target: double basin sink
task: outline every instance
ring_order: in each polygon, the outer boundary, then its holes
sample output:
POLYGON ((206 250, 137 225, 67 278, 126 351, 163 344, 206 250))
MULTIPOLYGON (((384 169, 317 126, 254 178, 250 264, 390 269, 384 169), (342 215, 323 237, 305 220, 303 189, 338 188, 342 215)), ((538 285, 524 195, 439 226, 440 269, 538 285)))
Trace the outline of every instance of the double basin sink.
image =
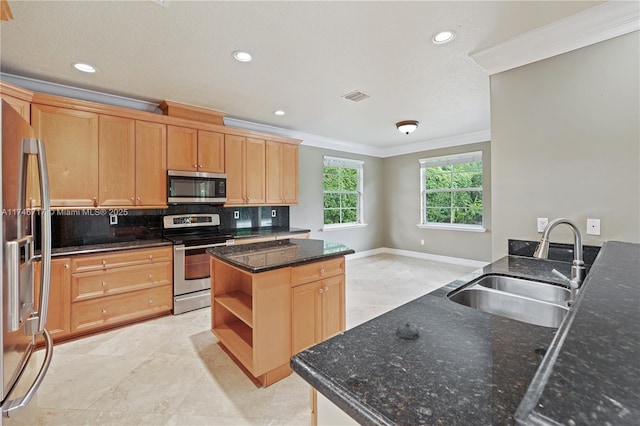
POLYGON ((448 294, 448 298, 454 302, 488 313, 501 316, 539 326, 557 328, 559 327, 570 308, 571 292, 568 288, 538 281, 494 274, 488 274, 482 276, 469 284, 448 294))

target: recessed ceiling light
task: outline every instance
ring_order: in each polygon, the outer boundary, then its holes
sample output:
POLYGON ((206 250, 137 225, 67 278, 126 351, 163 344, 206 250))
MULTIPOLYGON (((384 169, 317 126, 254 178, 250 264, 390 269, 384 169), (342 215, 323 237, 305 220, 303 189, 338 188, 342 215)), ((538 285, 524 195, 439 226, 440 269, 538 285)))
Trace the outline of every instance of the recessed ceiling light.
POLYGON ((243 51, 234 51, 233 54, 234 59, 241 62, 249 62, 252 60, 252 56, 250 53, 243 51))
POLYGON ((277 110, 273 112, 274 115, 279 116, 284 116, 286 114, 285 111, 281 110, 277 110))
POLYGON ((443 44, 452 41, 455 37, 455 32, 447 30, 445 31, 441 31, 434 35, 432 41, 436 44, 443 44))
POLYGON ((98 70, 95 67, 89 64, 83 63, 74 63, 73 65, 77 70, 88 73, 94 73, 98 70))

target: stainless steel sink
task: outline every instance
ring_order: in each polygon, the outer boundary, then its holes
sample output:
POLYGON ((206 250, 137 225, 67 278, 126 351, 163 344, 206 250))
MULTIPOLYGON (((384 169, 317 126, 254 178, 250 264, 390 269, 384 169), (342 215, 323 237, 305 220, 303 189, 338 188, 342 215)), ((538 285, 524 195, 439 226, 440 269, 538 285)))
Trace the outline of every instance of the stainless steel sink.
POLYGON ((568 303, 571 294, 569 289, 559 286, 536 281, 512 277, 491 274, 486 275, 466 286, 449 294, 449 299, 457 303, 485 312, 540 326, 558 328, 569 309, 568 303))

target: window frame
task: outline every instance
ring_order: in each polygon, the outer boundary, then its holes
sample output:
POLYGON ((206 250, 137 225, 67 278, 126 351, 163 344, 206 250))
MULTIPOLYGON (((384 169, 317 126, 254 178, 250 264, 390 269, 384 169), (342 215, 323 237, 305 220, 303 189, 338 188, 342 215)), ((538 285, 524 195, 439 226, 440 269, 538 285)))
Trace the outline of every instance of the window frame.
MULTIPOLYGON (((420 173, 420 220, 417 226, 423 228, 481 232, 486 232, 485 224, 486 206, 484 195, 485 175, 483 156, 483 151, 474 151, 469 152, 419 159, 420 173), (446 192, 465 192, 468 191, 480 191, 482 198, 482 224, 467 224, 427 222, 427 194, 431 193, 446 192), (452 166, 462 164, 477 163, 478 161, 482 166, 482 183, 481 187, 466 188, 453 188, 453 178, 448 189, 427 190, 426 186, 426 179, 427 169, 432 167, 447 166, 452 166)), ((453 209, 453 204, 449 207, 453 209)))
POLYGON ((323 156, 323 167, 322 171, 323 181, 323 231, 367 226, 364 222, 364 182, 363 178, 364 166, 364 161, 352 159, 328 156, 323 156), (326 194, 353 194, 357 195, 356 213, 357 217, 356 222, 325 224, 325 212, 327 209, 324 205, 326 194), (326 190, 324 186, 325 167, 333 167, 347 169, 356 169, 357 173, 356 175, 357 191, 344 191, 326 190))

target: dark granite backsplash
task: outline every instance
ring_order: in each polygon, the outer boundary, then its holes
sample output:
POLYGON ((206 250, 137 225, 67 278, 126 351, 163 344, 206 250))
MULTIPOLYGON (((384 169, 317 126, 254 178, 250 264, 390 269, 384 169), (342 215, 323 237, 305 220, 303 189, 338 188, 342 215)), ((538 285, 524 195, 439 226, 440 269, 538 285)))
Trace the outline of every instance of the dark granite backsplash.
MULTIPOLYGON (((538 245, 539 241, 516 240, 508 239, 508 254, 514 256, 532 257, 538 245)), ((549 246, 549 253, 548 258, 551 260, 555 260, 565 262, 573 262, 573 244, 555 243, 551 242, 549 246)), ((600 247, 594 246, 583 245, 583 259, 586 265, 592 265, 600 250, 600 247)))
MULTIPOLYGON (((289 206, 241 207, 230 207, 226 208, 207 205, 186 205, 172 205, 165 209, 150 209, 146 210, 126 209, 88 209, 52 210, 52 248, 89 245, 93 244, 114 243, 138 240, 156 239, 162 237, 162 217, 166 215, 196 213, 216 213, 220 215, 221 230, 252 229, 271 227, 289 228, 289 206), (109 213, 116 213, 118 217, 118 225, 109 225, 109 213), (237 210, 240 218, 235 219, 234 214, 237 210), (275 210, 275 218, 271 212, 275 210)), ((40 221, 37 214, 35 218, 36 233, 39 233, 40 221)))

